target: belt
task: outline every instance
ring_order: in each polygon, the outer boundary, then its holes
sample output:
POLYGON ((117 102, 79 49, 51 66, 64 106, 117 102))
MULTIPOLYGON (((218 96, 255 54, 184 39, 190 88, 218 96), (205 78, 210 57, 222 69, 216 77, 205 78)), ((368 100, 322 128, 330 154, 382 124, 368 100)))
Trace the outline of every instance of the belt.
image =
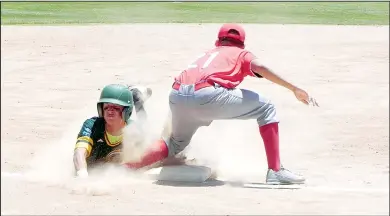
MULTIPOLYGON (((202 83, 195 84, 194 89, 195 91, 199 90, 203 88, 210 87, 214 86, 215 85, 207 82, 200 82, 202 83)), ((180 89, 181 84, 177 82, 174 82, 172 86, 173 89, 178 90, 180 89)))

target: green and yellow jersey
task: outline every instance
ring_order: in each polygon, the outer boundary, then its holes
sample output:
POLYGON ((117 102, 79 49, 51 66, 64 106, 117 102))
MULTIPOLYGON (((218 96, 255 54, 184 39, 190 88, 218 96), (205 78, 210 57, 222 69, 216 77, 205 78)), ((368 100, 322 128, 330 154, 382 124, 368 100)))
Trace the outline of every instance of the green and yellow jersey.
POLYGON ((87 162, 88 166, 96 164, 98 162, 111 162, 120 163, 120 155, 122 146, 122 142, 123 136, 114 136, 110 134, 105 131, 105 122, 104 118, 97 117, 93 117, 88 119, 84 122, 80 131, 77 137, 75 148, 85 148, 87 151, 87 162))

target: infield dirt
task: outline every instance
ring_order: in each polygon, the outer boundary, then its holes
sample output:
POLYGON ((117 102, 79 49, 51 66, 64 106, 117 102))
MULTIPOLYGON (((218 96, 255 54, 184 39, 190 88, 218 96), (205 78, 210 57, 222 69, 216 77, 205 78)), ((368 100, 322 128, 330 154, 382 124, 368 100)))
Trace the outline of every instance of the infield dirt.
MULTIPOLYGON (((96 104, 101 88, 110 83, 142 84, 151 87, 154 93, 147 105, 151 133, 157 136, 161 131, 168 109, 167 96, 174 77, 200 54, 214 44, 218 24, 197 25, 171 24, 136 24, 132 25, 62 26, 1 26, 1 157, 2 173, 1 214, 241 214, 389 214, 389 30, 387 26, 252 25, 246 23, 247 47, 277 73, 311 93, 320 104, 319 108, 308 107, 297 101, 292 93, 268 81, 249 78, 240 86, 262 93, 276 104, 280 125, 282 162, 286 168, 299 172, 308 179, 307 188, 291 190, 269 190, 258 187, 236 187, 221 181, 206 185, 162 185, 130 174, 121 170, 105 170, 100 177, 92 176, 90 182, 78 182, 71 178, 73 148, 77 134, 84 120, 97 114, 96 104)), ((195 136, 189 150, 189 154, 215 167, 224 178, 233 181, 265 182, 266 160, 262 143, 255 121, 217 121, 207 128, 201 128, 195 136)))

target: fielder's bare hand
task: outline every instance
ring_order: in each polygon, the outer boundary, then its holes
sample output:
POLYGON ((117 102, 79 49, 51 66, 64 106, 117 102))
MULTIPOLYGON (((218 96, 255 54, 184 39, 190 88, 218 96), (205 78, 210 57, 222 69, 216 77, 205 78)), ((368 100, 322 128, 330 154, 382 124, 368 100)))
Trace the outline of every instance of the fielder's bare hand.
POLYGON ((293 91, 293 92, 298 100, 307 105, 310 105, 319 107, 318 103, 317 102, 314 98, 310 97, 309 94, 305 91, 299 88, 295 88, 293 91))

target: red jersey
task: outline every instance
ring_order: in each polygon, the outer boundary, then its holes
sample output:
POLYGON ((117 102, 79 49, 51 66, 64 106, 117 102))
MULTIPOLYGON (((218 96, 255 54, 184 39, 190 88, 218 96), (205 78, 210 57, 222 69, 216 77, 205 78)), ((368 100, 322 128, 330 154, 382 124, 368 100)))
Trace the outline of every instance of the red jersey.
POLYGON ((251 52, 243 49, 231 46, 219 46, 205 53, 201 56, 178 76, 174 79, 179 83, 184 84, 194 84, 206 81, 219 84, 220 85, 227 88, 234 88, 240 84, 246 76, 256 76, 251 70, 250 67, 250 62, 256 58, 251 52))

